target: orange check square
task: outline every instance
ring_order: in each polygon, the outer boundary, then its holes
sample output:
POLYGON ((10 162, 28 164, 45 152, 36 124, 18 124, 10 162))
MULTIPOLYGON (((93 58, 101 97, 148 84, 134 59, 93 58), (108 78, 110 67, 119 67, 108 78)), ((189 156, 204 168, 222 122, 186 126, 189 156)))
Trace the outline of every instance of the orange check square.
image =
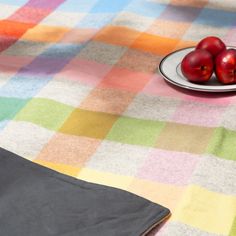
POLYGON ((21 37, 28 29, 34 26, 33 24, 22 23, 14 21, 8 20, 4 20, 0 21, 0 35, 16 37, 17 38, 21 37))
POLYGON ((134 48, 143 51, 148 52, 159 55, 165 55, 169 53, 174 50, 179 41, 179 39, 174 39, 165 37, 161 37, 159 36, 146 33, 142 33, 134 42, 131 46, 131 48, 134 48))
POLYGON ((116 114, 122 114, 131 102, 135 94, 128 92, 125 91, 108 88, 95 88, 88 96, 80 105, 80 109, 81 108, 94 111, 106 112, 116 114))
POLYGON ((95 151, 100 144, 100 140, 86 137, 80 137, 76 136, 57 133, 42 150, 35 160, 40 161, 44 161, 52 163, 60 164, 77 167, 82 167, 85 163, 95 151))
POLYGON ((115 44, 123 46, 128 46, 132 44, 138 36, 140 33, 140 32, 130 29, 126 27, 116 26, 109 26, 104 28, 95 35, 93 39, 97 41, 101 41, 106 43, 115 44))
POLYGON ((69 31, 69 29, 68 28, 60 27, 55 27, 43 25, 37 25, 37 26, 29 30, 23 35, 22 39, 26 40, 44 42, 56 42, 60 40, 64 35, 65 33, 69 31))
POLYGON ((147 74, 139 72, 134 72, 124 68, 120 68, 114 67, 104 78, 98 86, 98 87, 105 88, 114 88, 132 92, 136 93, 137 92, 143 89, 152 76, 151 74, 147 74))

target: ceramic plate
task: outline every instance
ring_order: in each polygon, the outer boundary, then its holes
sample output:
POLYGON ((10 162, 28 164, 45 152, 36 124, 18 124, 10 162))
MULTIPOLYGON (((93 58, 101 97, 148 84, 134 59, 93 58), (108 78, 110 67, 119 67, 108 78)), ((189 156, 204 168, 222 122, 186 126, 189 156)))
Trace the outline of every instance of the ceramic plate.
MULTIPOLYGON (((173 52, 162 59, 162 60, 159 65, 159 70, 161 74, 164 78, 167 81, 175 85, 186 89, 199 91, 212 92, 225 92, 236 91, 236 84, 230 85, 223 85, 218 82, 214 74, 213 75, 209 82, 202 84, 196 84, 188 81, 183 75, 181 71, 180 64, 185 55, 191 51, 194 50, 194 47, 189 47, 191 48, 186 48, 173 52)), ((236 50, 236 47, 226 47, 229 48, 235 48, 236 50)))

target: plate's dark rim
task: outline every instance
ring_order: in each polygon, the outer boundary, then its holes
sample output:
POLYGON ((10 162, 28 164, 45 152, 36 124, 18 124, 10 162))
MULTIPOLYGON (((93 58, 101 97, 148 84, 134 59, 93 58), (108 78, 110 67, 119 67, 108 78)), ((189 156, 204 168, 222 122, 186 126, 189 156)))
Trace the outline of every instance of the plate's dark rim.
MULTIPOLYGON (((179 49, 168 54, 164 57, 162 59, 159 64, 159 68, 158 66, 159 71, 161 74, 167 81, 176 86, 191 90, 197 91, 208 92, 229 92, 236 91, 236 88, 232 89, 222 89, 217 90, 207 89, 201 88, 203 89, 197 88, 196 88, 184 85, 180 83, 174 81, 165 74, 162 69, 162 65, 169 56, 176 53, 187 49, 191 49, 195 48, 193 45, 192 47, 188 47, 180 49, 179 49)), ((235 46, 227 46, 227 48, 236 48, 235 46)))

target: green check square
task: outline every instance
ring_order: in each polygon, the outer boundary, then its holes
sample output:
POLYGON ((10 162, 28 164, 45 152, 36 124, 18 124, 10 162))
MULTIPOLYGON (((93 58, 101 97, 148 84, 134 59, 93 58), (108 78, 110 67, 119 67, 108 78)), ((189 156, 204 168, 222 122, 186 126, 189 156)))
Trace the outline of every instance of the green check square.
POLYGON ((44 127, 51 130, 58 130, 62 125, 66 119, 74 109, 73 107, 48 99, 40 98, 34 98, 16 115, 15 120, 27 121, 44 127))
POLYGON ((155 146, 156 140, 160 132, 164 126, 165 124, 164 122, 145 120, 127 117, 120 117, 115 123, 105 139, 109 140, 116 141, 123 143, 138 145, 149 146, 155 146))
POLYGON ((236 160, 236 147, 235 143, 236 137, 236 132, 234 131, 228 130, 222 127, 218 128, 216 128, 213 135, 213 138, 211 139, 207 149, 208 153, 214 154, 216 156, 225 159, 232 160, 236 160))
POLYGON ((235 216, 231 229, 229 236, 235 236, 236 234, 236 216, 235 216))
POLYGON ((0 97, 0 121, 3 120, 9 120, 13 118, 17 113, 18 112, 23 108, 28 101, 29 100, 24 99, 10 98, 6 98, 0 97))

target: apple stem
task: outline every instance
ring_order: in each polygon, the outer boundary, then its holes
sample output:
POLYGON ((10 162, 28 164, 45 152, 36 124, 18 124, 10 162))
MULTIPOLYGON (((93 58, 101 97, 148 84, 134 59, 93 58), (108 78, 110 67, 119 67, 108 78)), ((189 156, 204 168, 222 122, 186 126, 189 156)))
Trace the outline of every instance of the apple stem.
POLYGON ((206 69, 206 66, 201 66, 201 69, 202 71, 206 69))

